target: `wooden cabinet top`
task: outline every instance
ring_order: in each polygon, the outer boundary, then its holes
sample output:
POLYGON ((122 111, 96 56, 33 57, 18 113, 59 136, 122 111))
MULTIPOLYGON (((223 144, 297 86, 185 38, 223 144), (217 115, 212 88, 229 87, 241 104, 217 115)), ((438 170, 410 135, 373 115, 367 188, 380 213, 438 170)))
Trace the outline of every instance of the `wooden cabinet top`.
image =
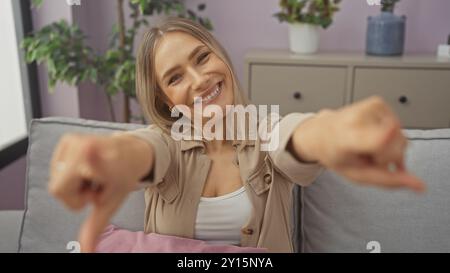
POLYGON ((440 57, 430 54, 426 55, 410 54, 406 54, 402 56, 390 57, 369 56, 363 53, 321 53, 310 55, 304 55, 292 53, 288 50, 266 49, 254 49, 248 51, 245 55, 245 60, 246 64, 253 64, 257 63, 262 64, 289 64, 320 65, 351 66, 398 67, 421 68, 450 68, 450 58, 440 57))

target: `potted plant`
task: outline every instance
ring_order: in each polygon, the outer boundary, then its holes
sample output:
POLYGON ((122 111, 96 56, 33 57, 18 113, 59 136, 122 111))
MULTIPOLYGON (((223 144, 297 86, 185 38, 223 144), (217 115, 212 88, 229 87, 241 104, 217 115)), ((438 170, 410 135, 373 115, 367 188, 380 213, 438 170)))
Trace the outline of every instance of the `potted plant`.
POLYGON ((321 26, 324 29, 328 28, 332 23, 333 14, 339 10, 338 5, 342 0, 280 0, 279 5, 281 7, 281 11, 273 15, 278 18, 280 22, 287 22, 289 25, 289 38, 291 51, 303 54, 311 54, 317 52, 319 43, 319 31, 321 26))
POLYGON ((405 35, 406 16, 398 16, 394 14, 395 5, 400 0, 381 0, 381 14, 374 17, 369 16, 368 19, 366 42, 366 52, 368 55, 387 56, 403 55, 405 35))

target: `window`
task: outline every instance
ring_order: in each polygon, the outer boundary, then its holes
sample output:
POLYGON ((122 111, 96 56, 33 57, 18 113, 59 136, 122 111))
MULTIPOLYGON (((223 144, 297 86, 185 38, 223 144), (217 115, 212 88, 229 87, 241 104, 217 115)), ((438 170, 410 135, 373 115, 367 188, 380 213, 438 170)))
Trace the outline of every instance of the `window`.
POLYGON ((26 153, 27 143, 28 127, 31 119, 40 116, 37 76, 35 65, 27 65, 25 61, 23 51, 20 47, 24 34, 30 32, 32 28, 31 21, 30 0, 2 0, 0 3, 0 33, 2 37, 2 41, 0 44, 0 148, 0 169, 26 153))

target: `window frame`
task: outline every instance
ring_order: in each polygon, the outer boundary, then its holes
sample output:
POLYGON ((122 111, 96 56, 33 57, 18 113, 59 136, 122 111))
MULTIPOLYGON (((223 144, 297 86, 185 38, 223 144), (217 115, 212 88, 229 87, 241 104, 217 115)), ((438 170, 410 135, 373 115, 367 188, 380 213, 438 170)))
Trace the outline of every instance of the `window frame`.
MULTIPOLYGON (((40 91, 39 86, 37 64, 34 62, 30 64, 26 64, 26 69, 21 69, 22 89, 25 107, 27 126, 27 133, 29 136, 29 126, 32 119, 41 118, 42 116, 40 98, 40 91)), ((17 26, 20 28, 15 30, 18 38, 18 47, 24 36, 32 32, 33 28, 31 6, 31 0, 23 0, 17 1, 13 0, 13 6, 14 18, 17 26)), ((9 165, 27 153, 28 143, 28 136, 26 136, 0 150, 0 170, 9 165)), ((23 50, 19 48, 19 60, 22 64, 26 63, 23 50)))

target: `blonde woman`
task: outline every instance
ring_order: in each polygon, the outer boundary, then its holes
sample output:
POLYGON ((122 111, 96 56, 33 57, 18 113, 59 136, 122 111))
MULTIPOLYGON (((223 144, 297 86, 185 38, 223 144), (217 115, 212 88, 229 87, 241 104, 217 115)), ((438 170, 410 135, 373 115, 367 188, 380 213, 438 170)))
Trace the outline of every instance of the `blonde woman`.
POLYGON ((182 104, 193 110, 198 96, 204 106, 215 105, 225 110, 227 105, 247 105, 226 52, 212 35, 200 25, 185 19, 169 18, 156 27, 147 31, 141 43, 137 57, 136 78, 137 94, 143 111, 153 124, 144 129, 105 136, 67 134, 63 137, 55 149, 51 163, 49 191, 71 209, 78 210, 91 203, 94 207, 79 231, 82 251, 95 251, 96 240, 129 193, 145 185, 145 232, 199 239, 211 243, 266 248, 271 252, 292 252, 293 248, 290 228, 291 192, 294 185, 308 186, 324 168, 331 169, 357 183, 392 188, 406 187, 418 191, 424 190, 423 182, 406 171, 404 165, 404 155, 407 141, 403 135, 397 118, 382 99, 373 97, 336 110, 323 110, 315 114, 292 113, 282 118, 277 124, 279 135, 278 147, 272 151, 263 151, 260 140, 173 140, 170 130, 177 118, 171 117, 171 108, 182 104))

